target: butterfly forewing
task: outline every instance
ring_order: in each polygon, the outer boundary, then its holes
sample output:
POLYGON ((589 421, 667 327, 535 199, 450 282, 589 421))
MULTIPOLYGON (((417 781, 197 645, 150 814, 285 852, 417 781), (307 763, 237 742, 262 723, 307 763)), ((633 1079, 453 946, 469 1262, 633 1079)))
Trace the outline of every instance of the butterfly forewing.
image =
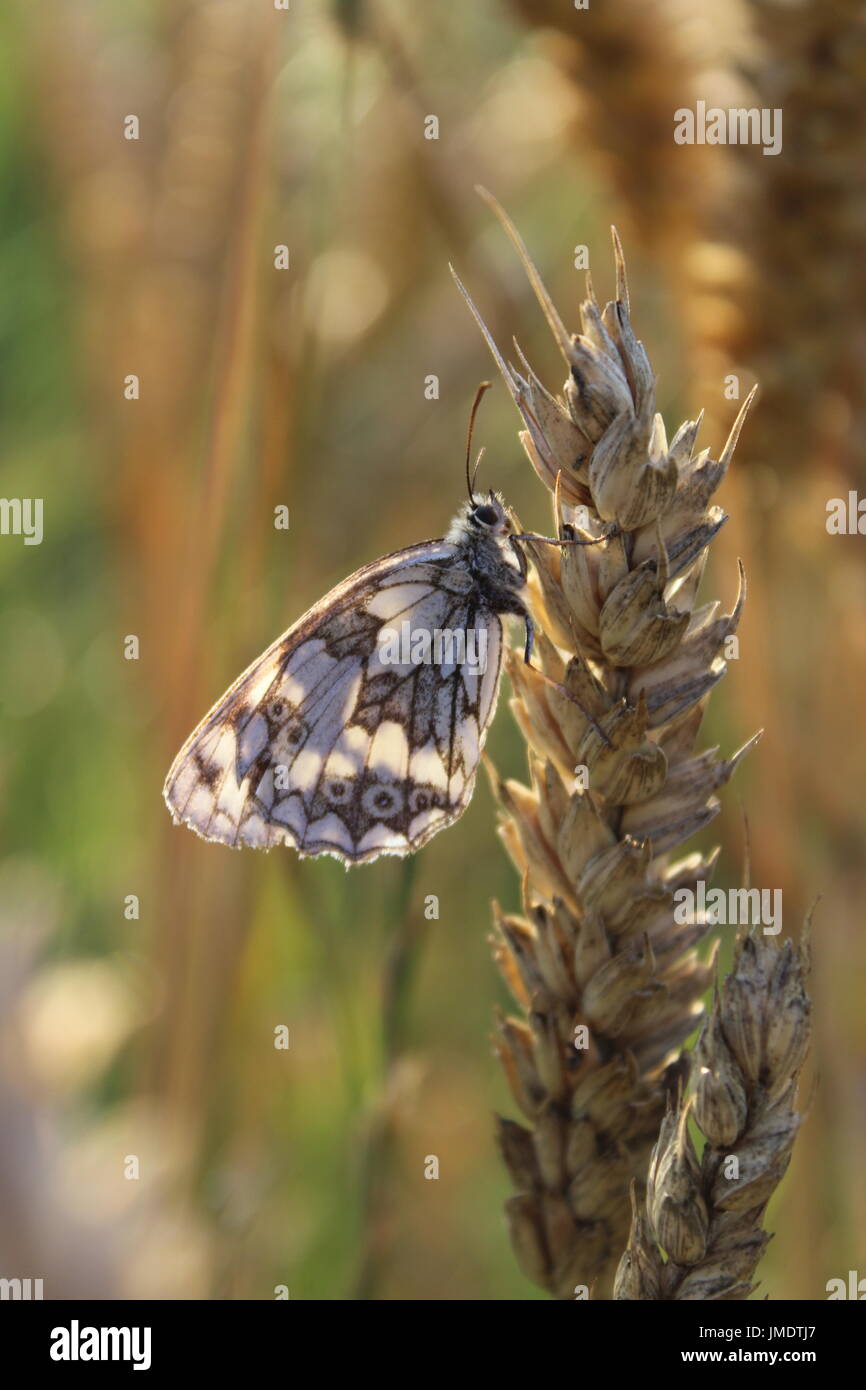
POLYGON ((384 558, 345 580, 277 641, 237 681, 200 724, 177 755, 163 790, 172 814, 206 839, 264 849, 285 842, 307 855, 330 854, 352 865, 386 854, 410 854, 461 814, 470 800, 483 741, 495 707, 501 662, 502 630, 500 617, 473 579, 464 548, 448 541, 429 541, 384 558), (431 650, 428 659, 418 659, 415 637, 444 631, 472 633, 483 650, 483 662, 456 661, 431 650), (383 645, 384 636, 400 634, 400 647, 383 645))

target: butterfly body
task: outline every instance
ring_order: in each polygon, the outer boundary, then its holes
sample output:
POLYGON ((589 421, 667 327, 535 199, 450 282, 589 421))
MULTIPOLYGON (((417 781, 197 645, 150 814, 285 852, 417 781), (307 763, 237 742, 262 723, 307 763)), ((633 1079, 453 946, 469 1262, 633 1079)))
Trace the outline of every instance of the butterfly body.
POLYGON ((496 705, 503 643, 502 616, 515 613, 532 629, 524 601, 525 565, 521 551, 509 542, 510 525, 502 499, 491 493, 488 502, 464 504, 444 539, 424 542, 365 566, 331 591, 247 669, 212 709, 179 751, 166 780, 163 794, 173 816, 207 840, 266 849, 285 842, 304 855, 330 854, 351 866, 385 854, 410 854, 463 813, 471 797, 483 742, 496 705))

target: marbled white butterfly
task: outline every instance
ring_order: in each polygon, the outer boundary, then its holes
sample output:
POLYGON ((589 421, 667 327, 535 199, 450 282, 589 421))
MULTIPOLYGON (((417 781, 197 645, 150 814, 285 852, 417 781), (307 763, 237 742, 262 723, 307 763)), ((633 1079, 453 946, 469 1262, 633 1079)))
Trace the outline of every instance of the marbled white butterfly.
MULTIPOLYGON (((462 505, 445 537, 411 546, 363 567, 332 590, 259 657, 216 704, 182 746, 165 780, 164 797, 173 817, 209 841, 267 849, 285 842, 306 856, 329 854, 352 866, 384 854, 411 854, 462 814, 471 798, 484 740, 496 706, 501 667, 504 614, 518 615, 526 625, 526 660, 531 652, 532 624, 524 599, 527 566, 500 495, 477 501, 467 474, 470 501, 462 505)), ((469 431, 483 390, 475 397, 469 431)))

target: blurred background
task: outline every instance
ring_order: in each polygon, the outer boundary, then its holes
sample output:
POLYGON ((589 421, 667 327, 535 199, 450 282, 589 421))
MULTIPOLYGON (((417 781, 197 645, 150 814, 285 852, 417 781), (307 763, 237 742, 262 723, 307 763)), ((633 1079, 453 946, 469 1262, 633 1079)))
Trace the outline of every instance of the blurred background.
MULTIPOLYGON (((718 451, 738 407, 724 379, 762 390, 720 499, 730 514, 704 588, 731 607, 741 555, 750 581, 739 656, 712 702, 704 739, 730 752, 762 725, 767 734, 730 789, 704 843, 723 845, 718 884, 739 883, 748 814, 754 884, 784 890, 785 929, 795 932, 814 899, 815 1048, 805 1096, 810 1115, 768 1222, 776 1234, 760 1273, 771 1298, 813 1299, 866 1260, 865 744, 861 701, 866 675, 863 538, 826 534, 826 501, 866 487, 866 122, 866 23, 860 1, 725 0, 700 17, 685 0, 603 0, 580 12, 567 0, 482 0, 465 7, 340 0, 275 9, 270 0, 58 0, 48 7, 13 2, 0 12, 0 323, 3 497, 44 497, 44 543, 0 542, 0 918, 0 1274, 44 1278, 46 1297, 274 1298, 495 1299, 541 1298, 515 1268, 501 1211, 509 1187, 493 1146, 492 1110, 514 1113, 489 1043, 494 1009, 509 1005, 489 954, 490 899, 516 908, 519 886, 496 837, 493 800, 483 777, 466 818, 407 865, 390 859, 347 875, 336 862, 226 852, 172 826, 161 801, 162 778, 182 738, 234 676, 313 601, 362 562, 445 530, 460 497, 467 407, 492 364, 447 270, 453 261, 503 346, 515 336, 550 388, 561 386, 562 366, 510 248, 473 186, 487 185, 514 217, 569 327, 584 291, 574 248, 586 244, 600 296, 614 287, 608 225, 617 223, 628 255, 634 323, 651 356, 668 429, 705 407, 702 443, 718 451), (784 150, 673 144, 673 111, 696 103, 783 108, 784 150)), ((501 487, 527 526, 549 528, 546 499, 516 441, 517 415, 499 382, 479 417, 484 486, 501 487)), ((488 748, 501 771, 523 775, 521 745, 504 700, 488 748)))

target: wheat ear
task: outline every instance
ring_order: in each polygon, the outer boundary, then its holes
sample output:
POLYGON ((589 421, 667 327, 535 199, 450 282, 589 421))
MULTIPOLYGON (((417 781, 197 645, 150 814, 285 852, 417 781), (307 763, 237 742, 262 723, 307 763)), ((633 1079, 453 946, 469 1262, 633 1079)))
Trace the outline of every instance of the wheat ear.
POLYGON ((798 1081, 810 1040, 810 1003, 805 986, 808 964, 807 937, 800 946, 750 932, 739 937, 733 969, 716 995, 696 1050, 698 1073, 693 1095, 679 1098, 666 1115, 651 1159, 645 1203, 635 1199, 630 1241, 618 1268, 614 1297, 623 1300, 741 1300, 754 1292, 753 1275, 770 1237, 761 1224, 766 1205, 787 1168, 800 1121, 796 1106, 798 1081), (691 1111, 707 1141, 699 1160, 687 1123, 691 1111))
POLYGON ((530 593, 539 638, 533 666, 511 651, 512 707, 528 747, 531 787, 497 780, 504 842, 523 879, 523 916, 496 914, 496 958, 524 1015, 500 1020, 497 1052, 525 1121, 499 1120, 499 1145, 517 1191, 507 1207, 514 1249, 525 1274, 556 1297, 572 1297, 576 1288, 607 1298, 629 1229, 629 1184, 642 1179, 669 1100, 684 1078, 678 1049, 702 1021, 701 997, 713 979, 713 962, 701 963, 692 948, 709 927, 702 917, 685 926, 675 922, 673 892, 710 878, 715 855, 670 858, 677 846, 709 822, 719 808, 715 792, 729 778, 745 749, 729 760, 693 750, 708 693, 726 670, 721 648, 737 627, 745 586, 730 614, 695 600, 708 546, 726 518, 709 500, 724 477, 745 412, 745 405, 718 460, 693 451, 699 422, 688 421, 669 442, 654 403, 654 379, 646 353, 631 329, 624 263, 616 233, 617 299, 600 309, 589 284, 579 336, 569 336, 511 222, 495 207, 529 275, 569 370, 564 392, 556 398, 543 387, 518 350, 519 370, 504 361, 473 304, 469 301, 526 425, 520 437, 534 469, 553 495, 556 536, 594 543, 561 547, 526 541, 532 562, 530 593))

